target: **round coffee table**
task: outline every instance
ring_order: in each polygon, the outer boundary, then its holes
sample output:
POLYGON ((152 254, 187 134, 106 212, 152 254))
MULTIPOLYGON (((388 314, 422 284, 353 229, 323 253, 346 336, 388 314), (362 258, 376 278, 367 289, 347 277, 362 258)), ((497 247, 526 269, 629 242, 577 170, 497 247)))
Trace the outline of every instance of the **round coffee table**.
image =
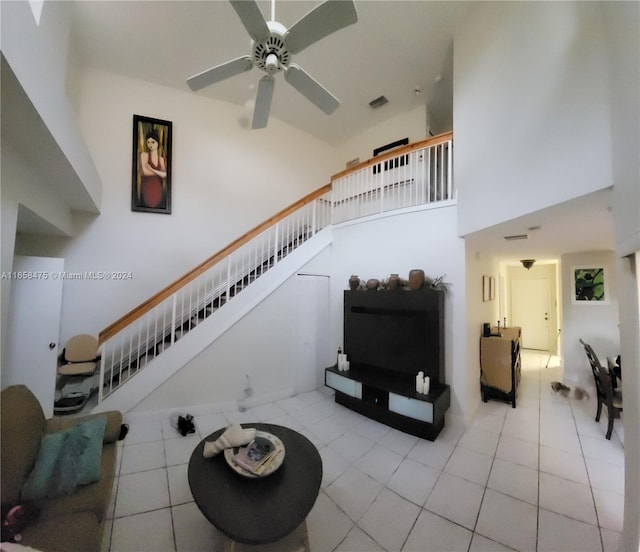
POLYGON ((322 478, 322 461, 316 448, 306 437, 295 431, 282 426, 263 423, 245 423, 242 428, 251 428, 270 433, 280 438, 285 448, 284 462, 277 471, 263 478, 247 478, 235 472, 227 463, 222 452, 209 460, 202 457, 205 441, 215 441, 227 428, 219 429, 200 442, 193 452, 188 466, 188 481, 195 502, 204 516, 222 533, 234 541, 252 545, 272 543, 286 537, 303 523, 317 498, 322 478))

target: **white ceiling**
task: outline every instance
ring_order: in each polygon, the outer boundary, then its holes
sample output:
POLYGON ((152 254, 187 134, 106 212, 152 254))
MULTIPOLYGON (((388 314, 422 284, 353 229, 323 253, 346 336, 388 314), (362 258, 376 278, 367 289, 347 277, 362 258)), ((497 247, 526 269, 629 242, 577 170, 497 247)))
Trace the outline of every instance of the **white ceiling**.
MULTIPOLYGON (((359 22, 332 34, 293 56, 293 61, 302 67, 340 100, 342 106, 328 117, 302 96, 285 81, 282 74, 277 75, 271 115, 333 144, 339 143, 390 117, 426 102, 447 131, 451 130, 452 110, 452 48, 454 27, 471 5, 467 2, 406 1, 355 1, 359 22), (369 101, 384 94, 390 103, 376 110, 369 107, 369 101), (413 93, 417 86, 422 90, 418 97, 413 93)), ((74 7, 73 39, 76 52, 80 52, 84 64, 192 93, 186 83, 188 78, 209 68, 241 56, 251 54, 251 40, 232 6, 225 0, 208 1, 78 1, 74 7)), ((202 89, 198 94, 242 105, 255 97, 255 88, 263 73, 255 67, 250 71, 202 89)), ((315 0, 277 1, 275 5, 275 19, 289 28, 320 2, 315 0)), ((271 1, 258 0, 265 19, 270 19, 271 1)))
POLYGON ((562 254, 589 251, 602 251, 615 249, 613 217, 611 212, 612 190, 608 188, 509 221, 467 236, 466 242, 471 251, 489 252, 507 263, 517 263, 524 258, 532 258, 542 262, 558 260, 562 254), (527 235, 527 240, 505 240, 504 236, 527 235))
MULTIPOLYGON (((335 145, 421 103, 426 103, 442 131, 452 129, 452 99, 453 37, 456 26, 467 13, 473 2, 454 1, 355 0, 359 21, 323 39, 294 56, 293 60, 339 98, 342 107, 328 117, 304 98, 278 74, 271 115, 335 145), (367 103, 381 95, 388 97, 388 104, 375 111, 367 103)), ((226 0, 132 1, 80 1, 75 3, 72 36, 74 50, 85 65, 192 93, 186 84, 188 77, 221 63, 251 53, 251 41, 236 13, 226 0)), ((489 251, 516 262, 519 258, 557 259, 561 253, 614 249, 614 233, 611 212, 611 190, 606 190, 508 222, 467 237, 470 245, 480 251, 489 251), (503 239, 506 234, 529 234, 528 240, 508 242, 503 239), (533 226, 541 226, 539 230, 528 231, 533 226)), ((210 86, 197 94, 244 106, 253 96, 262 71, 255 69, 210 86)), ((320 2, 316 0, 276 0, 275 19, 289 28, 320 2)), ((257 0, 266 19, 270 19, 272 4, 270 0, 257 0)))

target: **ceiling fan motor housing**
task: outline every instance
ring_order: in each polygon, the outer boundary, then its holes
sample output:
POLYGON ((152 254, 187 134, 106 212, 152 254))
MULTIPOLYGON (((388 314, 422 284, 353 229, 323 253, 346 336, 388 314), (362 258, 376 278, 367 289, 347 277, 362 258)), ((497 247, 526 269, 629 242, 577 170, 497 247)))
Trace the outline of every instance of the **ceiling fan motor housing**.
POLYGON ((275 21, 267 22, 270 33, 266 40, 259 42, 253 41, 252 54, 254 64, 262 70, 269 74, 273 74, 287 68, 289 64, 291 56, 286 47, 285 38, 287 30, 283 25, 275 21), (271 55, 278 59, 276 65, 275 60, 271 55))

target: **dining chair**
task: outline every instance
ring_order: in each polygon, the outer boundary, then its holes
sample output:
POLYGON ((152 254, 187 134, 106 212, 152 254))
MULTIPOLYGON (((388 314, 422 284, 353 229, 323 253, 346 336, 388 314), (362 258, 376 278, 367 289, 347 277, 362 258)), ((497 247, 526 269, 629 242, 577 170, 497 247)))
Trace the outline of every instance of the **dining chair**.
POLYGON ((615 376, 602 366, 596 354, 591 346, 581 339, 579 340, 583 347, 587 356, 594 377, 596 389, 596 394, 598 402, 595 421, 599 422, 603 405, 607 406, 608 425, 606 439, 610 440, 613 428, 614 419, 620 417, 620 412, 623 412, 622 395, 620 390, 614 389, 613 380, 615 376))
POLYGON ((608 356, 607 359, 607 367, 609 372, 612 376, 614 383, 614 389, 618 387, 618 382, 622 379, 620 367, 616 360, 612 357, 608 356))

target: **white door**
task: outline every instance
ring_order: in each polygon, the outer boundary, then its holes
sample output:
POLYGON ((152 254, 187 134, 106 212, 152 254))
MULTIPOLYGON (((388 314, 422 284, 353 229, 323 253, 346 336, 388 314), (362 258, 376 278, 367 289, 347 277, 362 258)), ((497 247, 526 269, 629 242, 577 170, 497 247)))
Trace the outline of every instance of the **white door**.
POLYGON ((550 338, 549 333, 550 329, 551 287, 549 278, 532 278, 530 279, 513 279, 512 284, 512 309, 513 325, 522 327, 522 347, 530 349, 549 350, 550 346, 550 338))
POLYGON ((294 392, 299 393, 307 392, 321 387, 324 382, 324 369, 332 363, 333 354, 329 350, 329 337, 330 333, 329 318, 329 277, 321 275, 311 275, 299 274, 297 278, 297 294, 294 339, 294 392))
POLYGON ((47 418, 52 416, 55 391, 59 333, 63 282, 58 276, 64 268, 64 259, 41 257, 23 257, 15 256, 11 284, 11 293, 8 318, 6 366, 2 369, 2 387, 17 384, 23 384, 29 387, 38 399, 47 418))

